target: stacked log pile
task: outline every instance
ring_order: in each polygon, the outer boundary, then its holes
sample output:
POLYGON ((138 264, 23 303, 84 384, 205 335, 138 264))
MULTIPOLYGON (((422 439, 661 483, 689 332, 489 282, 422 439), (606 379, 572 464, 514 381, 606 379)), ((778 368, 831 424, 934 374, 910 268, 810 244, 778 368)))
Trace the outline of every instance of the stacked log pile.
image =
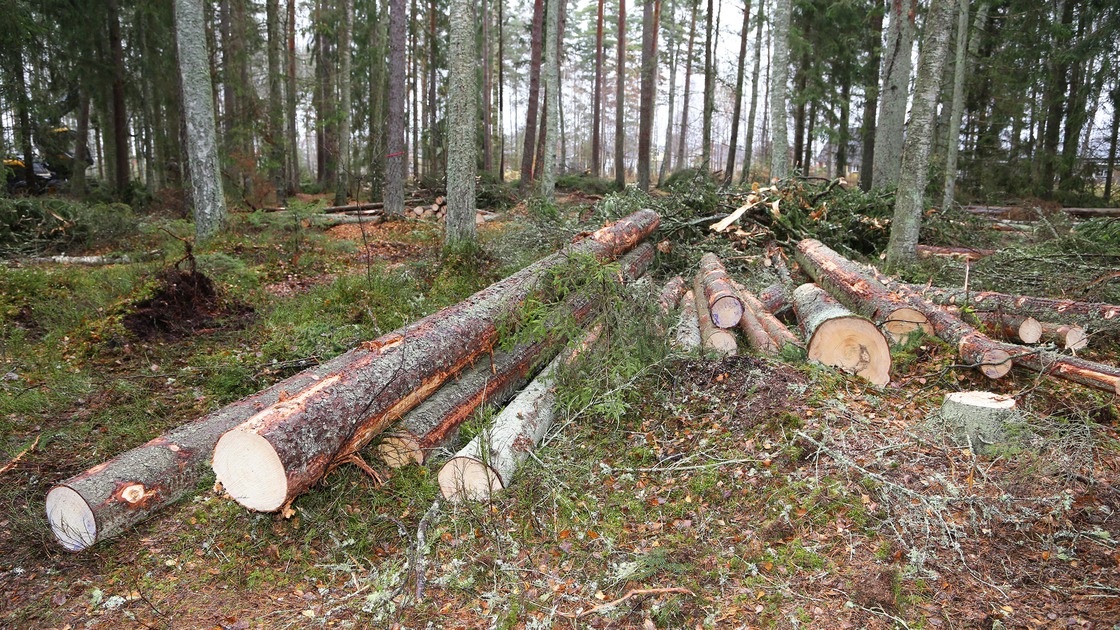
MULTIPOLYGON (((211 458, 220 483, 238 502, 257 511, 277 511, 344 462, 361 462, 358 452, 362 447, 450 380, 490 353, 498 340, 500 325, 513 319, 551 271, 559 269, 574 257, 590 257, 606 263, 637 247, 660 223, 657 213, 644 209, 603 228, 585 238, 458 303, 299 374, 58 484, 48 495, 45 506, 54 535, 65 548, 78 551, 120 533, 196 488, 211 458)), ((640 273, 653 255, 648 246, 632 253, 622 266, 622 276, 640 273)), ((596 301, 589 295, 581 303, 565 305, 578 314, 596 301)), ((564 339, 549 339, 553 352, 564 339)), ((536 358, 543 363, 544 349, 536 358)))

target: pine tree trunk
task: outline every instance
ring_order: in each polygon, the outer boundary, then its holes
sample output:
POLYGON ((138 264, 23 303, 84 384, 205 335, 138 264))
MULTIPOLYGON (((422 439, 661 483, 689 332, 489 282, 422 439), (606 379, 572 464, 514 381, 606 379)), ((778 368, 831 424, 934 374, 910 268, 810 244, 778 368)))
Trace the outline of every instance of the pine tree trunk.
POLYGON ((625 187, 624 143, 624 102, 626 47, 626 25, 625 6, 626 0, 619 0, 616 75, 616 101, 615 124, 614 153, 614 177, 616 186, 621 190, 625 187))
POLYGON ((430 177, 436 177, 441 170, 439 160, 439 151, 442 141, 439 131, 437 109, 437 44, 439 40, 437 33, 437 0, 430 0, 428 8, 427 51, 428 55, 427 70, 427 96, 425 109, 428 120, 427 125, 428 140, 425 167, 425 173, 430 177))
POLYGON ((760 63, 762 55, 762 28, 765 5, 764 0, 759 0, 756 18, 755 51, 755 56, 751 82, 751 98, 748 116, 746 136, 744 146, 744 160, 742 172, 740 178, 740 185, 744 185, 748 181, 753 164, 753 153, 755 137, 755 129, 758 95, 758 86, 760 74, 760 63))
POLYGON ((526 121, 521 166, 520 192, 524 196, 529 193, 534 176, 534 160, 536 153, 538 107, 540 99, 540 80, 544 9, 544 0, 534 0, 534 7, 531 30, 530 61, 526 121))
POLYGON ((477 165, 477 131, 478 127, 477 78, 477 50, 475 42, 473 3, 469 0, 455 0, 451 6, 451 27, 448 115, 447 200, 445 227, 445 247, 452 251, 460 251, 473 245, 477 241, 476 222, 475 180, 477 165))
POLYGON ((544 50, 545 58, 545 96, 547 103, 546 111, 550 111, 551 115, 544 121, 545 127, 541 180, 541 195, 548 200, 553 200, 556 179, 557 163, 558 122, 560 115, 559 57, 560 8, 558 0, 547 0, 546 16, 548 20, 544 50))
POLYGON ((771 179, 785 179, 789 173, 789 155, 786 107, 788 102, 789 45, 791 0, 776 0, 775 13, 773 28, 773 58, 771 63, 769 87, 771 151, 771 162, 770 175, 771 179))
POLYGON ((176 36, 184 116, 187 130, 186 150, 190 167, 196 238, 199 243, 214 235, 222 226, 226 212, 218 153, 211 81, 209 70, 202 0, 175 0, 176 36))
POLYGON ((347 203, 351 168, 351 150, 350 146, 352 113, 351 108, 351 39, 353 27, 353 7, 352 0, 340 0, 339 9, 342 14, 339 32, 339 43, 338 47, 339 65, 338 92, 339 90, 340 114, 338 118, 338 137, 337 170, 334 201, 336 206, 347 203))
POLYGON ((1110 137, 1104 193, 1104 199, 1106 203, 1111 203, 1112 197, 1112 189, 1114 174, 1116 169, 1117 159, 1118 137, 1120 137, 1120 85, 1118 85, 1111 90, 1111 97, 1113 113, 1112 120, 1112 125, 1110 137))
POLYGON ((497 58, 498 70, 498 83, 497 87, 498 97, 498 118, 499 156, 498 181, 504 182, 506 166, 505 144, 504 89, 504 6, 505 0, 498 0, 498 54, 497 58))
POLYGON ((593 91, 591 157, 591 177, 598 178, 602 176, 601 134, 602 122, 602 93, 603 73, 602 69, 604 52, 603 47, 604 13, 605 0, 598 0, 597 7, 595 51, 595 74, 593 91))
POLYGON ((848 147, 850 139, 850 112, 851 74, 846 71, 843 75, 840 93, 840 111, 838 123, 836 162, 835 178, 846 177, 848 169, 848 147))
POLYGON ((704 69, 705 83, 702 118, 701 164, 703 169, 710 172, 712 168, 711 164, 712 120, 714 109, 714 93, 716 76, 713 57, 713 40, 715 36, 715 29, 713 28, 714 10, 713 0, 708 0, 706 15, 705 63, 704 69))
POLYGON ((872 174, 874 159, 874 150, 876 139, 876 125, 875 117, 878 106, 879 90, 879 80, 882 50, 883 0, 876 0, 869 17, 870 27, 866 37, 867 46, 869 55, 864 80, 864 98, 863 119, 861 131, 861 159, 859 181, 860 188, 865 191, 869 191, 873 184, 872 174))
POLYGON ((911 53, 913 46, 917 0, 890 0, 890 19, 883 62, 882 90, 879 95, 879 110, 875 134, 874 156, 871 185, 877 187, 895 186, 898 182, 903 146, 911 66, 911 53))
POLYGON ((651 177, 651 157, 653 124, 657 85, 657 50, 658 28, 660 21, 660 0, 646 0, 643 10, 643 21, 640 111, 638 146, 638 189, 649 192, 651 177))
POLYGON ((384 197, 386 212, 390 215, 400 216, 404 214, 404 181, 406 177, 405 110, 406 79, 405 74, 405 49, 407 45, 406 26, 407 18, 404 0, 390 0, 389 9, 389 65, 387 137, 385 162, 386 182, 384 197))
POLYGON ((743 87, 749 28, 749 18, 751 2, 747 0, 745 4, 743 22, 741 30, 740 47, 736 79, 736 83, 728 153, 725 169, 724 185, 728 185, 733 181, 736 161, 737 143, 743 96, 743 87))
POLYGON ((693 0, 691 6, 689 36, 685 61, 685 73, 680 128, 676 158, 674 170, 680 170, 686 166, 686 143, 687 139, 690 95, 693 64, 694 59, 693 51, 695 36, 696 13, 699 0, 693 0))
POLYGON ((300 165, 297 128, 296 124, 298 96, 297 80, 297 58, 295 32, 295 6, 296 0, 288 0, 287 7, 287 56, 286 95, 287 109, 286 113, 287 135, 289 154, 288 167, 289 171, 287 192, 292 193, 298 191, 301 181, 300 165))
POLYGON ((915 259, 922 214, 925 210, 924 193, 929 178, 928 167, 934 129, 934 120, 945 60, 948 51, 952 17, 952 0, 933 0, 927 18, 910 122, 902 157, 901 171, 887 250, 887 268, 895 268, 915 259))
POLYGON ((269 148, 269 174, 275 188, 276 199, 275 203, 279 206, 285 206, 287 190, 285 167, 286 151, 284 140, 284 122, 282 100, 282 71, 280 66, 281 34, 279 11, 279 0, 267 0, 266 5, 267 54, 268 74, 269 106, 268 136, 267 141, 269 148))

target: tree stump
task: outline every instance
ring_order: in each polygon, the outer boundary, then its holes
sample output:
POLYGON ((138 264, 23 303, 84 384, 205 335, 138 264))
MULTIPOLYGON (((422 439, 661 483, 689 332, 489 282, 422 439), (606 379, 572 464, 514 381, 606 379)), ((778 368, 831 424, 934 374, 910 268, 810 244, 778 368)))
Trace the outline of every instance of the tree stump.
POLYGON ((946 396, 940 411, 942 419, 952 428, 955 437, 962 446, 967 446, 977 453, 990 452, 991 447, 1003 443, 1006 439, 1005 425, 1018 417, 1015 398, 984 391, 953 392, 946 396))

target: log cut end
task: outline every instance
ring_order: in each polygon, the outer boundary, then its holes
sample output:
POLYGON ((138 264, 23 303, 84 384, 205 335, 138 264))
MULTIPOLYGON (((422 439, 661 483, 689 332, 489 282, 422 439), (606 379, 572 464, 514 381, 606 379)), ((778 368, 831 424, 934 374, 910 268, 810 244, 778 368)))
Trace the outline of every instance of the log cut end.
POLYGON ((711 305, 710 310, 713 323, 718 327, 723 329, 732 328, 738 325, 743 315, 744 309, 742 303, 738 298, 730 296, 723 296, 717 300, 711 305))
POLYGON ((1034 344, 1040 342, 1043 332, 1043 328, 1040 322, 1036 319, 1032 317, 1025 317, 1018 323, 1017 332, 1017 336, 1023 343, 1034 344))
POLYGON ((424 454, 418 442, 413 436, 404 434, 387 435, 378 446, 379 457, 391 468, 399 468, 413 463, 424 464, 424 454))
POLYGON ((883 327, 892 342, 900 345, 908 342, 911 335, 920 331, 928 336, 934 336, 934 331, 927 317, 922 313, 913 308, 905 307, 893 311, 883 323, 883 327))
POLYGON ((984 375, 992 379, 999 379, 1009 373, 1013 365, 1010 352, 1000 348, 993 348, 988 345, 981 343, 982 339, 976 339, 981 335, 968 335, 959 342, 959 355, 966 360, 974 362, 984 375))
POLYGON ((1084 328, 1074 325, 1059 326, 1057 330, 1059 341, 1060 339, 1066 349, 1076 351, 1087 347, 1088 343, 1088 337, 1084 328))
POLYGON ((288 495, 288 483, 284 467, 273 446, 264 438, 254 433, 235 429, 224 434, 217 443, 213 457, 213 467, 218 481, 234 500, 248 509, 264 512, 275 511, 281 508, 288 495))
POLYGON ((869 321, 859 317, 850 316, 833 318, 821 323, 814 332, 808 346, 808 358, 862 377, 875 384, 882 386, 888 384, 891 364, 891 359, 886 337, 869 321))
POLYGON ((440 470, 438 474, 438 481, 443 497, 450 501, 477 500, 488 500, 492 494, 496 493, 505 487, 499 475, 492 467, 473 457, 456 456, 450 459, 440 470))
POLYGON ((97 540, 98 529, 96 519, 92 509, 79 493, 67 486, 56 486, 48 493, 45 501, 47 518, 53 533, 59 542, 69 551, 81 551, 93 545, 97 540))

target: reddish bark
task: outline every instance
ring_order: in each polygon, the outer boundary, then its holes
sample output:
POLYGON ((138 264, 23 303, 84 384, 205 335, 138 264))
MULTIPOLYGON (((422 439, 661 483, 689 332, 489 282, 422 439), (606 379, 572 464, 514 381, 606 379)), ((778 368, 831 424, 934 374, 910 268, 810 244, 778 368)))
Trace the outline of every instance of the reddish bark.
POLYGON ((704 294, 712 321, 718 328, 731 328, 738 325, 743 315, 744 309, 737 293, 731 283, 725 268, 720 260, 714 254, 705 253, 700 262, 699 279, 702 285, 704 294))

